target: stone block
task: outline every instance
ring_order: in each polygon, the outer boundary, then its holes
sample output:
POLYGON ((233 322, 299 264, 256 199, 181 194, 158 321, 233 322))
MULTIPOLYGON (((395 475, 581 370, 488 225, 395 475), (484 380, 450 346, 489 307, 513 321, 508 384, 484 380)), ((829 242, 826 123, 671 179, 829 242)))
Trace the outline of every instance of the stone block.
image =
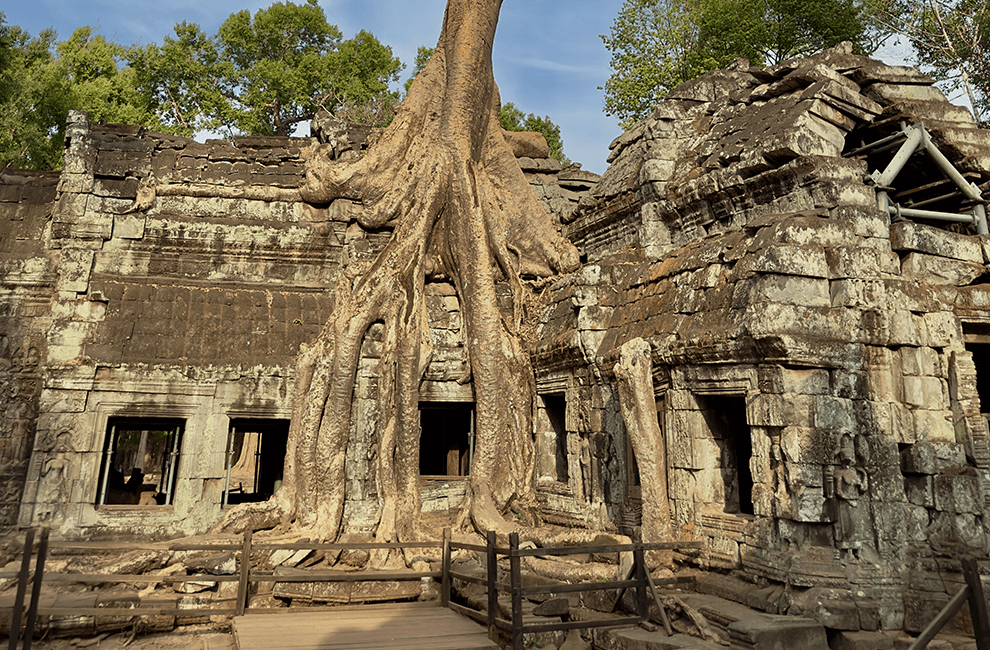
POLYGON ((890 226, 890 247, 896 251, 913 251, 935 256, 979 264, 984 262, 982 243, 978 237, 963 235, 932 226, 911 221, 901 221, 890 226))
POLYGON ((918 348, 910 347, 906 347, 899 350, 902 371, 904 375, 913 376, 927 376, 936 377, 939 373, 941 364, 940 364, 938 352, 930 347, 924 347, 918 348))
POLYGON ((930 621, 936 618, 949 599, 948 595, 943 592, 924 592, 908 589, 904 597, 905 609, 904 630, 913 634, 920 633, 930 621))
POLYGON ((762 648, 769 650, 781 650, 799 648, 806 650, 827 650, 828 646, 824 629, 818 622, 810 618, 793 616, 784 617, 772 616, 747 616, 728 625, 730 635, 741 647, 762 648))
POLYGON ((792 489, 797 486, 808 487, 822 487, 823 483, 823 469, 821 465, 800 463, 796 462, 787 462, 785 466, 788 484, 792 489))
POLYGON ((841 630, 830 634, 829 644, 830 650, 891 650, 894 646, 894 636, 875 631, 853 631, 841 630))
POLYGON ((937 473, 935 454, 933 446, 927 442, 918 442, 907 447, 900 452, 900 457, 901 471, 906 475, 933 475, 937 473))
POLYGON ((789 426, 782 430, 780 440, 780 448, 786 460, 791 462, 813 464, 819 466, 819 473, 821 473, 821 466, 833 463, 835 455, 835 437, 816 428, 789 426))
POLYGON ((826 627, 842 630, 859 630, 860 626, 858 607, 849 591, 819 587, 815 587, 795 596, 788 611, 789 614, 813 618, 826 627))
POLYGON ((828 267, 825 250, 821 246, 776 244, 768 247, 759 252, 753 262, 753 270, 757 272, 810 277, 815 278, 828 278, 828 267))
POLYGON ((834 279, 857 278, 878 278, 885 269, 885 263, 881 251, 865 248, 861 245, 829 247, 826 252, 828 266, 828 277, 834 279))
POLYGON ((866 373, 853 370, 837 369, 830 371, 831 392, 837 397, 848 399, 861 400, 865 400, 869 394, 866 373))
POLYGON ((908 254, 901 262, 901 273, 904 278, 911 279, 923 284, 941 284, 955 286, 966 286, 985 272, 983 264, 963 261, 913 252, 908 254))
POLYGON ((793 521, 813 523, 825 521, 829 519, 825 510, 825 499, 821 487, 810 486, 796 488, 790 495, 789 514, 793 521))
POLYGON ((914 408, 933 410, 938 410, 948 407, 947 381, 936 377, 924 376, 920 377, 914 376, 907 376, 903 378, 904 384, 904 402, 914 408))
POLYGON ((772 274, 757 277, 751 298, 752 302, 765 301, 790 305, 818 307, 827 307, 831 305, 831 299, 828 280, 772 274))
POLYGON ((928 538, 928 527, 930 523, 929 508, 912 504, 904 507, 905 518, 904 519, 903 538, 910 542, 925 542, 928 538))
POLYGON ((114 228, 113 233, 115 237, 123 239, 139 239, 144 238, 146 217, 141 214, 130 214, 128 215, 116 215, 114 218, 114 228))
POLYGON ((927 346, 934 348, 943 348, 962 341, 962 335, 960 321, 951 311, 937 311, 923 314, 927 337, 927 346))
POLYGON ((806 369, 786 368, 782 366, 762 366, 759 370, 759 387, 761 392, 778 394, 791 393, 810 395, 823 395, 828 392, 830 383, 828 371, 823 369, 806 369))
POLYGON ((919 409, 913 412, 915 430, 918 436, 934 442, 956 442, 955 432, 950 411, 923 410, 919 409))
POLYGON ((905 492, 909 503, 919 506, 928 507, 934 507, 934 502, 933 481, 931 476, 919 475, 921 476, 905 476, 905 492))
POLYGON ((813 422, 813 410, 815 406, 815 396, 792 394, 785 395, 769 394, 759 394, 749 399, 748 414, 749 424, 755 426, 777 427, 790 426, 811 426, 813 422))
POLYGON ((57 287, 59 291, 66 291, 80 293, 87 291, 90 275, 93 267, 94 251, 74 249, 62 249, 60 262, 61 272, 57 287))
POLYGON ((671 413, 670 421, 671 425, 669 435, 670 444, 668 448, 671 464, 675 467, 693 469, 693 448, 692 429, 689 425, 687 416, 694 412, 671 413))
POLYGON ((816 408, 814 416, 814 426, 823 429, 831 431, 852 431, 858 428, 855 413, 855 406, 853 400, 844 399, 827 396, 817 396, 816 401, 816 408))
POLYGON ((972 475, 940 475, 934 477, 934 494, 935 508, 940 511, 964 514, 982 514, 984 502, 978 476, 972 475))
POLYGON ((915 424, 915 414, 902 404, 894 402, 891 402, 889 406, 890 410, 891 434, 892 439, 901 444, 914 444, 918 439, 917 430, 915 424))

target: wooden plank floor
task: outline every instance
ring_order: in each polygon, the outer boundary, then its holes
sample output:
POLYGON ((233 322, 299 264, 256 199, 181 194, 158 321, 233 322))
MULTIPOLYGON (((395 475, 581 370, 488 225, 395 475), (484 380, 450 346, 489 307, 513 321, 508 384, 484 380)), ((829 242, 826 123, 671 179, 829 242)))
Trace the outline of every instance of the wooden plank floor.
POLYGON ((433 650, 492 650, 498 646, 488 639, 487 629, 470 619, 443 607, 414 604, 389 604, 347 606, 311 611, 248 614, 234 619, 233 630, 238 650, 375 650, 380 649, 433 650))

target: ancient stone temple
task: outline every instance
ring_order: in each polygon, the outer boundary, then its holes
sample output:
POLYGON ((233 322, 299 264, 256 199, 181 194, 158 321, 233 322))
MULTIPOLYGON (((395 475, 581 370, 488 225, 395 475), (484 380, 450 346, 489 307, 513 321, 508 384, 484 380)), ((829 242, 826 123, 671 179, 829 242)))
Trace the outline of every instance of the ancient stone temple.
MULTIPOLYGON (((987 556, 990 450, 981 402, 990 403, 990 243, 982 194, 990 181, 990 135, 913 69, 886 66, 839 47, 814 57, 756 69, 741 61, 678 87, 649 117, 614 142, 604 176, 567 168, 519 144, 515 152, 536 196, 583 255, 583 268, 546 285, 528 326, 536 378, 536 490, 544 521, 649 536, 658 512, 668 510, 672 537, 704 541, 705 552, 682 560, 708 572, 698 585, 770 612, 807 615, 834 629, 921 629, 957 589, 960 555, 987 556), (648 352, 658 427, 633 441, 622 414, 615 366, 633 343, 648 352), (649 497, 658 481, 667 489, 666 509, 649 497)), ((0 514, 5 525, 51 525, 65 536, 104 532, 174 535, 208 531, 230 504, 267 499, 281 484, 296 352, 315 337, 332 308, 334 280, 354 261, 377 254, 391 232, 362 230, 345 200, 311 206, 298 196, 310 139, 248 138, 202 144, 123 126, 96 126, 73 114, 61 174, 31 174, 5 169, 0 177, 0 320, 0 391, 4 398, 0 514)), ((450 283, 426 285, 434 351, 420 387, 422 510, 438 523, 449 522, 461 502, 473 452, 473 390, 466 374, 459 297, 450 283)), ((380 345, 373 332, 364 343, 347 454, 346 530, 360 533, 373 525, 378 502, 373 461, 380 345)), ((340 156, 359 156, 364 134, 339 137, 340 156)))

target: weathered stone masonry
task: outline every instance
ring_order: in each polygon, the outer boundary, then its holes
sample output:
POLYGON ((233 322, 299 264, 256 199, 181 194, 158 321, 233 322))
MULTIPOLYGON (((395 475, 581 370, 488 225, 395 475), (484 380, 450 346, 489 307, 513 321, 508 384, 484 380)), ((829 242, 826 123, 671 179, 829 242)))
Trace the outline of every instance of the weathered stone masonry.
MULTIPOLYGON (((345 201, 318 207, 302 203, 296 189, 304 173, 303 150, 316 140, 308 138, 246 138, 202 144, 129 126, 92 126, 78 112, 70 120, 62 174, 4 172, 2 192, 4 286, 3 389, 6 400, 3 441, 3 521, 52 525, 69 535, 93 529, 161 534, 202 532, 218 520, 226 482, 228 430, 238 422, 285 422, 289 416, 294 359, 301 343, 313 341, 331 311, 333 287, 342 269, 354 260, 378 253, 392 232, 367 232, 351 220, 352 207, 345 201), (159 508, 152 502, 101 505, 113 422, 136 419, 140 422, 183 421, 171 503, 159 508)), ((348 520, 352 530, 366 531, 374 524, 377 501, 371 440, 377 419, 375 366, 380 343, 373 336, 366 342, 354 407, 357 413, 348 451, 348 520)), ((453 403, 473 401, 470 384, 458 383, 465 370, 458 301, 451 286, 438 284, 428 290, 435 351, 421 394, 423 401, 453 403)), ((553 159, 522 157, 519 161, 548 210, 569 211, 597 176, 572 168, 563 171, 553 159), (557 173, 570 174, 569 184, 558 184, 557 173)), ((441 481, 424 492, 424 508, 442 515, 459 504, 465 485, 441 481)), ((340 155, 356 155, 369 132, 357 128, 345 138, 338 134, 340 155)), ((281 468, 281 458, 267 461, 281 468)), ((539 156, 531 147, 521 153, 539 156)))
MULTIPOLYGON (((643 338, 652 350, 653 389, 667 457, 669 503, 675 536, 706 541, 701 557, 679 559, 710 571, 698 585, 770 612, 806 615, 836 629, 919 629, 961 584, 958 554, 988 555, 990 459, 985 405, 990 398, 990 239, 968 224, 902 218, 901 208, 966 214, 975 207, 920 150, 890 185, 878 188, 870 175, 887 167, 910 126, 920 124, 964 178, 982 191, 990 182, 990 136, 913 69, 886 66, 841 48, 762 70, 741 62, 678 87, 645 121, 615 140, 603 178, 515 149, 535 194, 587 259, 582 269, 547 286, 530 323, 537 394, 535 428, 538 513, 545 521, 638 533, 647 502, 643 501, 612 372, 624 343, 643 338), (885 193, 898 208, 882 210, 877 193, 885 193)), ((246 422, 285 422, 298 346, 314 339, 332 307, 334 282, 351 261, 378 252, 392 233, 363 231, 346 201, 309 206, 297 195, 310 139, 246 138, 202 144, 122 126, 90 126, 75 113, 61 176, 4 172, 0 186, 3 269, 0 386, 4 400, 2 515, 7 523, 55 525, 64 535, 103 530, 164 534, 203 532, 221 517, 231 428, 246 422), (174 490, 166 504, 101 502, 112 426, 133 420, 182 423, 174 490)), ((380 336, 374 327, 363 345, 347 454, 346 533, 369 534, 379 505, 374 460, 380 336)), ((450 284, 431 283, 425 295, 434 351, 420 390, 420 402, 462 416, 471 411, 459 298, 450 284)), ((423 510, 437 524, 449 521, 465 493, 461 472, 470 445, 437 439, 433 469, 423 479, 423 510)), ((357 156, 367 132, 340 139, 340 156, 357 156)))
POLYGON ((962 211, 968 207, 923 152, 914 154, 895 188, 875 188, 863 179, 888 164, 895 151, 851 155, 847 153, 922 121, 940 148, 976 186, 990 181, 987 132, 976 128, 968 112, 948 104, 927 78, 910 69, 884 66, 839 48, 808 59, 757 70, 742 62, 682 85, 646 120, 613 142, 609 170, 566 220, 565 229, 590 259, 582 274, 561 285, 543 320, 536 374, 588 385, 579 435, 590 441, 599 473, 596 487, 613 519, 634 532, 639 504, 609 374, 623 342, 642 337, 652 346, 658 412, 668 452, 668 484, 675 534, 708 542, 699 565, 732 572, 745 581, 719 580, 709 588, 769 611, 813 616, 826 626, 841 629, 921 629, 961 583, 957 554, 987 555, 988 423, 980 413, 981 363, 985 365, 990 285, 985 284, 989 240, 970 227, 893 219, 878 208, 877 189, 884 189, 906 207, 927 200, 934 210, 962 211))

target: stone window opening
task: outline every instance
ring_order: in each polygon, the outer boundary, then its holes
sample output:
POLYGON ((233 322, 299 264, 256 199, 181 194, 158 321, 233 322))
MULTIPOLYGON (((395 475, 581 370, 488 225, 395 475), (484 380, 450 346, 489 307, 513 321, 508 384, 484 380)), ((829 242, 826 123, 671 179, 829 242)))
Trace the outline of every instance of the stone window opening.
POLYGON ((445 402, 420 402, 420 442, 419 459, 420 475, 424 477, 465 477, 469 475, 473 455, 475 415, 473 403, 445 402))
POLYGON ((184 429, 184 420, 151 418, 109 418, 107 426, 107 432, 103 449, 97 501, 97 506, 116 505, 127 505, 149 507, 170 506, 173 502, 179 463, 181 441, 184 429))
POLYGON ((990 421, 990 323, 964 323, 963 328, 965 349, 972 355, 972 360, 976 370, 976 392, 979 398, 981 412, 984 418, 990 421))
POLYGON ((719 458, 711 460, 717 463, 722 480, 723 498, 723 512, 731 514, 754 515, 754 507, 752 498, 753 478, 750 466, 752 455, 752 442, 749 426, 746 420, 746 401, 743 395, 699 395, 698 401, 705 422, 718 450, 719 458))
POLYGON ((225 486, 222 506, 266 500, 275 494, 282 485, 283 471, 290 421, 282 419, 230 419, 225 457, 225 486))
POLYGON ((552 437, 553 441, 547 440, 547 451, 553 454, 553 473, 552 478, 559 482, 567 483, 569 479, 568 439, 566 425, 566 396, 562 394, 544 394, 539 396, 544 417, 540 419, 545 437, 552 437))

